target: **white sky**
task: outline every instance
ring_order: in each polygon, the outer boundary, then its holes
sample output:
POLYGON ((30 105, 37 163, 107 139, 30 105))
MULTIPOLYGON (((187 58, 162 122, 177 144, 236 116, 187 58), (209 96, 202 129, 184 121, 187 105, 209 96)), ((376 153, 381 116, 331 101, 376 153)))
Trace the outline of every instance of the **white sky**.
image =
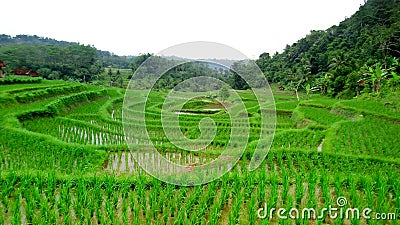
POLYGON ((136 55, 140 53, 157 53, 173 45, 195 41, 207 41, 218 42, 235 48, 251 58, 257 58, 262 52, 268 52, 272 54, 277 51, 281 52, 287 44, 291 44, 303 37, 312 30, 325 30, 350 16, 357 11, 364 0, 250 0, 246 1, 228 0, 201 0, 195 1, 185 0, 142 0, 138 1, 130 0, 97 1, 83 0, 10 0, 2 2, 0 14, 2 22, 0 32, 8 35, 27 34, 94 45, 98 49, 109 51, 119 55, 136 55))

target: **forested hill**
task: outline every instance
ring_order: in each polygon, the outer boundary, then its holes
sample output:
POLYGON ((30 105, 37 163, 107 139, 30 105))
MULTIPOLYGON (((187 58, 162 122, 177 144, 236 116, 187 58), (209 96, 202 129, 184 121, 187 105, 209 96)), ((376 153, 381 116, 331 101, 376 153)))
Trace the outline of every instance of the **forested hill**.
MULTIPOLYGON (((17 35, 13 37, 4 34, 0 34, 0 45, 15 45, 38 46, 45 46, 50 45, 63 47, 80 45, 80 43, 74 42, 61 41, 54 39, 46 37, 40 37, 36 35, 17 35)), ((128 63, 124 60, 126 57, 122 57, 109 52, 110 51, 104 51, 96 49, 94 46, 90 46, 98 52, 99 56, 104 62, 106 64, 112 65, 113 63, 117 67, 128 67, 128 63)))
POLYGON ((15 68, 27 68, 37 70, 44 75, 45 78, 56 79, 64 78, 68 77, 74 79, 80 79, 84 76, 90 80, 95 75, 99 74, 104 67, 111 65, 120 68, 129 68, 129 65, 131 57, 119 56, 106 51, 97 50, 94 46, 84 45, 74 42, 59 41, 54 39, 41 37, 34 35, 18 35, 14 37, 3 34, 0 37, 0 59, 4 61, 8 65, 7 70, 11 70, 15 68))
POLYGON ((400 41, 400 0, 369 0, 351 17, 341 22, 338 26, 334 26, 324 31, 313 31, 308 35, 295 43, 286 47, 282 53, 271 56, 267 53, 261 54, 257 62, 269 81, 280 83, 293 90, 301 89, 308 84, 313 88, 329 95, 348 98, 356 95, 358 91, 369 92, 373 91, 378 92, 386 88, 392 88, 399 85, 399 75, 400 41))
MULTIPOLYGON (((60 41, 52 38, 44 37, 40 37, 36 35, 29 35, 21 34, 14 37, 4 34, 0 34, 0 45, 16 45, 39 46, 50 45, 64 47, 76 45, 80 45, 80 43, 76 42, 60 41)), ((107 59, 113 57, 117 58, 122 56, 116 55, 108 51, 104 51, 97 49, 92 45, 91 47, 95 49, 99 54, 100 57, 107 63, 106 61, 109 60, 108 64, 112 65, 114 62, 115 66, 123 66, 127 67, 128 65, 120 58, 119 63, 117 59, 107 59)), ((124 58, 126 57, 121 57, 124 58)), ((130 58, 132 57, 127 57, 130 58)))

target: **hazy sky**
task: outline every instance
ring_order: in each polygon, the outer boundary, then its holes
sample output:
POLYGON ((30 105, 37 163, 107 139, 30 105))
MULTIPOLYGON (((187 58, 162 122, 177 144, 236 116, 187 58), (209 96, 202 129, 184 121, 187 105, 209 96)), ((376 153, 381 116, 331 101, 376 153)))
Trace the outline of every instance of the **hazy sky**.
POLYGON ((312 30, 325 30, 350 16, 357 11, 364 0, 250 0, 246 1, 226 0, 201 0, 195 1, 185 0, 155 0, 127 1, 119 0, 107 1, 99 0, 95 1, 85 0, 12 0, 2 2, 0 12, 2 23, 0 32, 8 35, 27 34, 53 38, 59 40, 71 41, 94 45, 97 49, 106 50, 121 55, 135 55, 148 52, 155 53, 176 44, 194 41, 207 41, 218 42, 235 48, 251 58, 257 58, 263 51, 272 53, 283 50, 287 44, 291 44, 303 37, 312 30))

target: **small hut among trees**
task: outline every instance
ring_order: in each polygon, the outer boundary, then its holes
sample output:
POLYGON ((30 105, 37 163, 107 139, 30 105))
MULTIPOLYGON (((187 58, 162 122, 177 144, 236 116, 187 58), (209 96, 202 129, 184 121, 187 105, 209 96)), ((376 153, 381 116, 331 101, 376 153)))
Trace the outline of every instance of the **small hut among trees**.
POLYGON ((15 75, 23 76, 38 77, 42 76, 42 74, 36 72, 30 69, 27 69, 17 68, 15 69, 11 72, 15 75))

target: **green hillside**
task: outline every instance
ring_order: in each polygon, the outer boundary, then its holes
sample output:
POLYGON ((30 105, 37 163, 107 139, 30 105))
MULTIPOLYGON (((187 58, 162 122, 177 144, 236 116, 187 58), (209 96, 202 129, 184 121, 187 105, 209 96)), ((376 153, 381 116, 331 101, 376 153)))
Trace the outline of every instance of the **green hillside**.
POLYGON ((116 55, 107 51, 98 50, 93 46, 72 42, 60 41, 54 39, 36 36, 37 35, 17 35, 14 37, 4 34, 0 34, 0 59, 6 63, 7 67, 3 69, 10 74, 16 68, 24 68, 36 70, 40 73, 47 79, 72 79, 77 81, 86 82, 97 80, 98 75, 102 73, 105 67, 110 66, 123 69, 127 69, 133 57, 121 56, 116 55))
POLYGON ((367 82, 360 87, 361 92, 386 91, 400 84, 399 76, 400 68, 398 60, 400 56, 400 1, 394 0, 369 0, 351 17, 343 21, 337 26, 333 26, 326 30, 315 30, 295 43, 286 47, 282 53, 277 53, 272 56, 267 53, 261 54, 257 62, 269 81, 274 83, 278 82, 293 90, 302 89, 308 82, 316 91, 333 96, 349 98, 357 95, 358 86, 357 81, 364 78, 367 82), (380 77, 376 78, 378 68, 384 72, 380 77), (382 87, 377 89, 378 82, 382 87))

